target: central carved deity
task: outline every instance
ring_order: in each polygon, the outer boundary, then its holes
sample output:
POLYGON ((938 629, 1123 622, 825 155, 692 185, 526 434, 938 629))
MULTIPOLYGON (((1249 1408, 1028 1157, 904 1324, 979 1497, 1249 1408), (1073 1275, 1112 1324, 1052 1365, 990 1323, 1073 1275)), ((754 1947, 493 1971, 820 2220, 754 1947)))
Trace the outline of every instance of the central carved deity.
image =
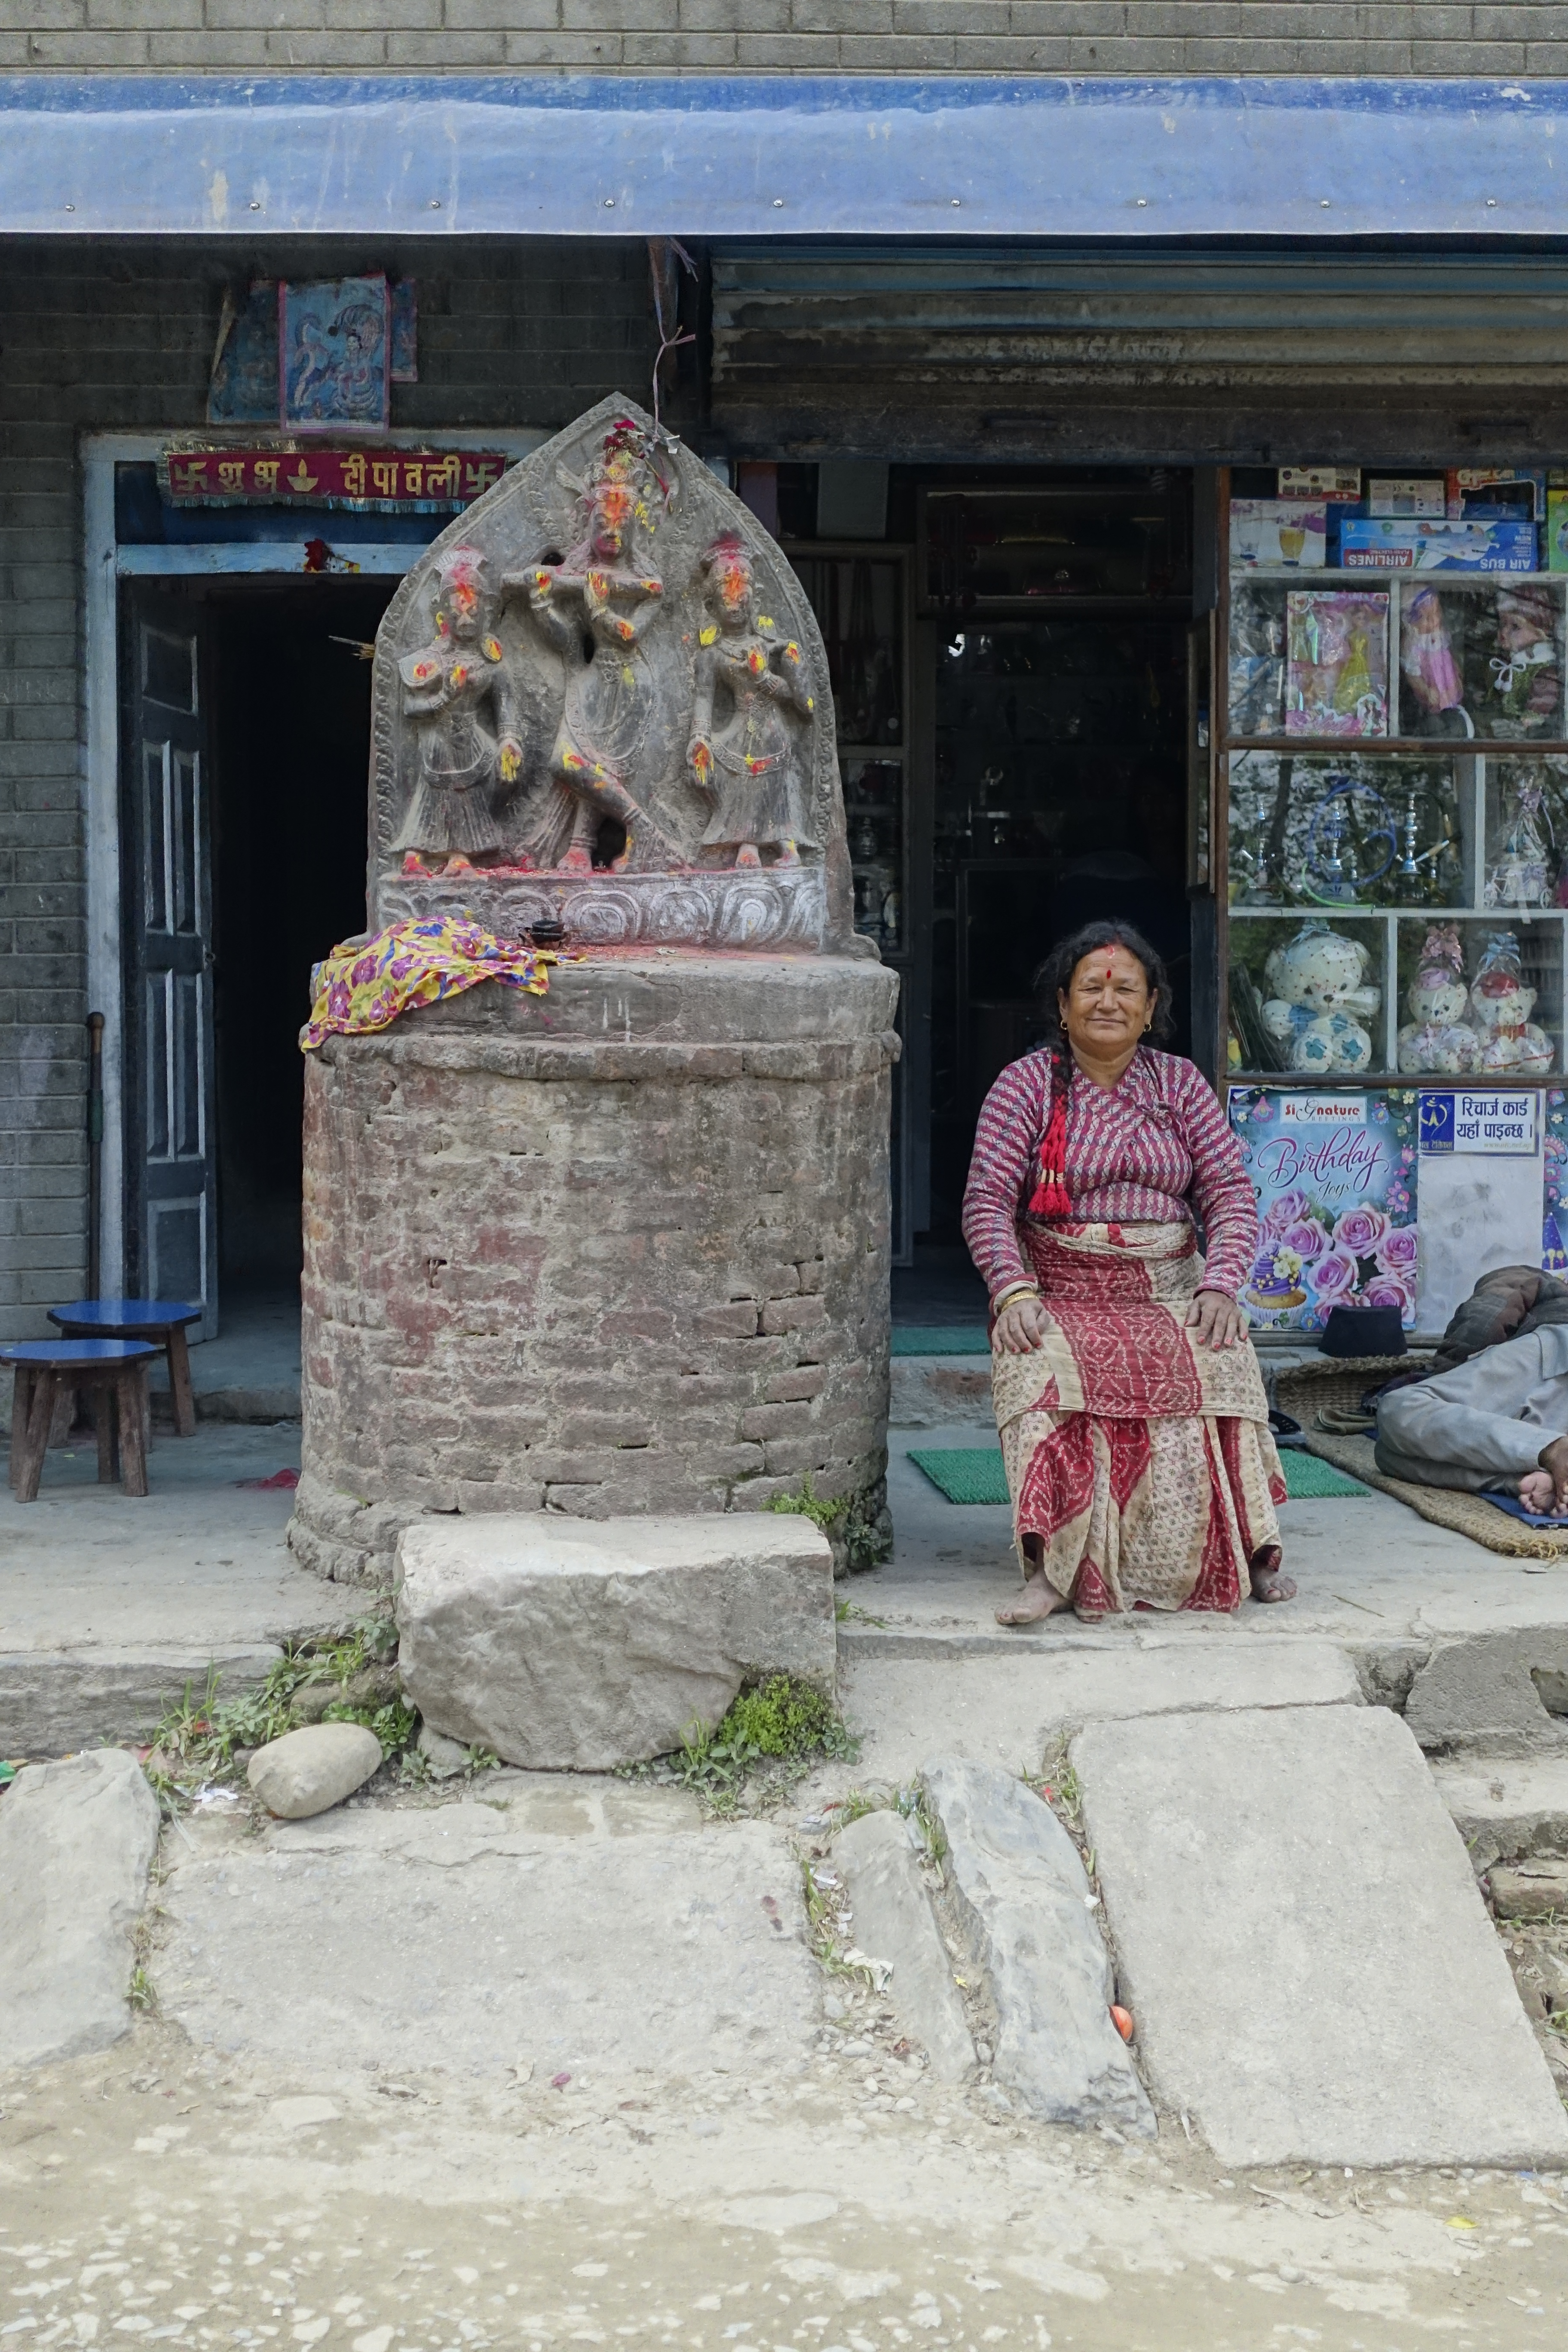
POLYGON ((608 400, 522 463, 437 541, 399 589, 378 635, 374 726, 373 924, 464 909, 506 936, 553 916, 583 940, 855 950, 826 662, 809 604, 782 552, 700 461, 625 400, 608 400))

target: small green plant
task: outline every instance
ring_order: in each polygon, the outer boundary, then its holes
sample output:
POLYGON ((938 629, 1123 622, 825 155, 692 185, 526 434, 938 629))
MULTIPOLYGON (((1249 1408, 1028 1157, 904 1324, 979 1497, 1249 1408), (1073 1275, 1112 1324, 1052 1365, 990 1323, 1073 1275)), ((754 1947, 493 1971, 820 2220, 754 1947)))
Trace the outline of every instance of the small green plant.
POLYGON ((156 2008, 156 1996, 145 1966, 139 1962, 132 1969, 127 1994, 129 2003, 132 2008, 144 2012, 151 2012, 156 2008))
POLYGON ((848 1600, 840 1598, 836 1602, 835 1611, 836 1622, 842 1623, 847 1622, 861 1623, 885 1630, 888 1622, 872 1614, 848 1600))
POLYGON ((689 1728, 682 1748, 669 1761, 670 1777, 699 1793, 713 1812, 732 1814, 748 1785, 757 1780, 763 1802, 779 1802, 817 1755, 854 1761, 860 1746, 820 1692, 786 1675, 774 1675, 741 1692, 719 1725, 710 1729, 696 1720, 689 1728))
POLYGON ((389 1615, 378 1612, 358 1621, 345 1633, 289 1645, 258 1685, 220 1701, 217 1667, 211 1667, 199 1697, 191 1684, 149 1733, 148 1776, 165 1810, 172 1810, 187 1780, 228 1780, 236 1777, 235 1752, 266 1745, 296 1727, 296 1699, 308 1685, 333 1684, 346 1694, 325 1706, 324 1718, 361 1722, 374 1731, 387 1757, 405 1751, 417 1733, 418 1717, 400 1696, 358 1704, 347 1697, 348 1685, 370 1667, 386 1664, 396 1652, 397 1628, 389 1615))
POLYGON ((890 1538, 882 1505, 867 1493, 835 1498, 817 1497, 810 1474, 804 1475, 800 1493, 774 1495, 765 1507, 773 1511, 806 1517, 843 1549, 845 1563, 853 1573, 871 1569, 890 1555, 890 1538))
POLYGON ((848 1497, 820 1498, 816 1496, 811 1474, 805 1474, 799 1495, 779 1494, 772 1497, 765 1507, 775 1513, 805 1517, 825 1532, 845 1515, 848 1507, 848 1497))

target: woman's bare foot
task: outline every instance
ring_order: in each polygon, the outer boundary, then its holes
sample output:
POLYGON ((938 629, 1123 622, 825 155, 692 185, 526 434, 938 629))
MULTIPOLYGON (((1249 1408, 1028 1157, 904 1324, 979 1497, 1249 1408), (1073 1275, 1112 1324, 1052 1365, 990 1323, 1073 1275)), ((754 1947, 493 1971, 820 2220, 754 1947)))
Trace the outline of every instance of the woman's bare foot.
POLYGON ((1005 1625, 1022 1625, 1044 1620, 1052 1614, 1070 1607, 1070 1600, 1057 1591, 1048 1582, 1042 1569, 1037 1569, 1025 1584, 1023 1598, 1014 1608, 996 1611, 996 1622, 1005 1625))
POLYGON ((1277 1556, 1271 1559, 1266 1555, 1250 1566, 1251 1597, 1259 1602, 1282 1602, 1295 1597, 1298 1589, 1294 1580, 1280 1571, 1277 1556))

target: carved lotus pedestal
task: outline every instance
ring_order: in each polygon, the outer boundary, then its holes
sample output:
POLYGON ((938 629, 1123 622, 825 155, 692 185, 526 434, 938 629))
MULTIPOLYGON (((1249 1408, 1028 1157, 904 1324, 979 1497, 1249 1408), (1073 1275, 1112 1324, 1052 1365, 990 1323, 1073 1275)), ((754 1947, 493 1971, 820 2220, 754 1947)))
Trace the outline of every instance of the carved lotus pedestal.
POLYGON ((818 1495, 856 1496, 863 1518, 881 1511, 888 1395, 888 1127, 896 979, 875 962, 836 959, 679 956, 563 965, 543 1001, 487 984, 369 1037, 339 1038, 309 1060, 306 1089, 303 1467, 291 1541, 303 1561, 340 1581, 389 1583, 397 1532, 422 1512, 556 1509, 594 1517, 757 1509, 810 1475, 818 1495))

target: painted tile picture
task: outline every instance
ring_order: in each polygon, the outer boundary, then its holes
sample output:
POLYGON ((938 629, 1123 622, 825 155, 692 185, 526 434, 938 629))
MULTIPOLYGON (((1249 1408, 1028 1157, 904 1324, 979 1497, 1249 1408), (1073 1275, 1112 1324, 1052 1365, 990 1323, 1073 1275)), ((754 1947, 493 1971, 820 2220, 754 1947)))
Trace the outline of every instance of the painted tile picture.
POLYGON ((279 308, 279 342, 282 425, 295 430, 325 430, 349 424, 383 426, 389 421, 390 306, 386 278, 377 275, 332 280, 283 282, 279 308))
POLYGON ((228 288, 225 289, 216 346, 210 375, 206 415, 210 424, 274 424, 279 415, 279 287, 272 279, 250 283, 242 303, 228 288))

